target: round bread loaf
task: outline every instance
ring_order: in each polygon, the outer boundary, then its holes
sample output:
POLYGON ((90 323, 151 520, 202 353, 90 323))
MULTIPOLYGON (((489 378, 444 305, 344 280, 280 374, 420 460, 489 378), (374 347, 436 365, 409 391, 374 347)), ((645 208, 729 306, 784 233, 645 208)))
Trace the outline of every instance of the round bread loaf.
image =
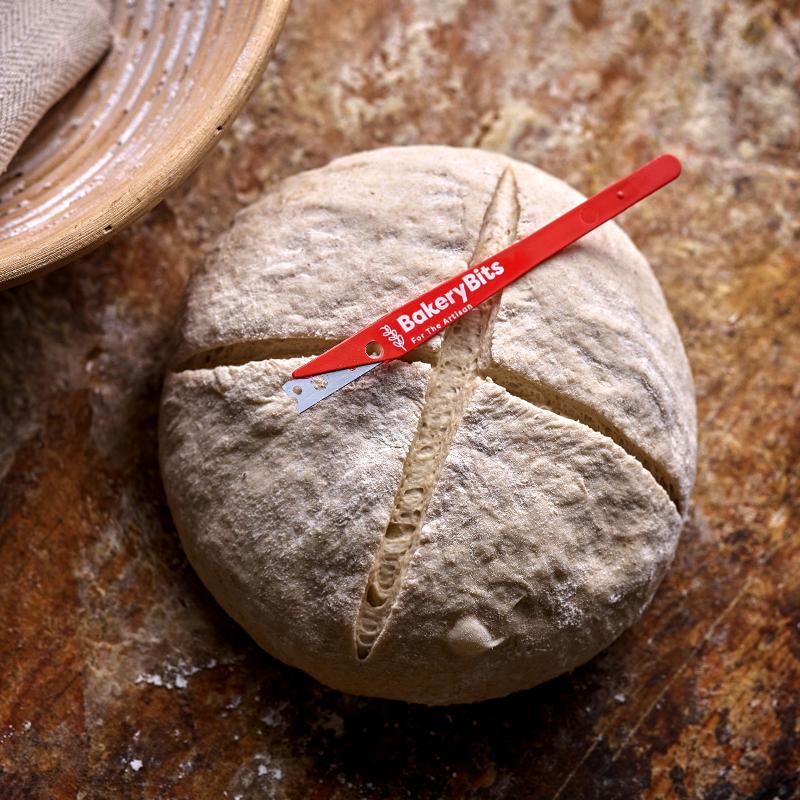
POLYGON ((691 493, 695 463, 695 411, 691 375, 678 333, 648 264, 619 227, 608 223, 507 288, 405 360, 379 368, 301 415, 280 388, 294 368, 406 300, 522 237, 584 199, 568 185, 528 165, 487 151, 413 146, 357 154, 286 180, 245 211, 189 283, 175 358, 165 382, 160 423, 160 459, 169 504, 189 560, 218 601, 269 653, 346 692, 432 704, 460 703, 499 696, 543 682, 589 660, 642 614, 672 557, 691 493))

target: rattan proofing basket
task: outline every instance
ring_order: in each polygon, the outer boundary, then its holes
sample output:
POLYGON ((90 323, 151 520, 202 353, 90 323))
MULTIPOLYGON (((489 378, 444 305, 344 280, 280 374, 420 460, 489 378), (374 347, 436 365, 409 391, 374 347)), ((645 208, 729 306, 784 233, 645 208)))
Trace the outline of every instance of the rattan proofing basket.
POLYGON ((148 210, 192 171, 238 112, 256 84, 279 35, 290 0, 113 0, 114 45, 100 65, 41 121, 0 180, 0 288, 26 280, 94 248, 148 210))

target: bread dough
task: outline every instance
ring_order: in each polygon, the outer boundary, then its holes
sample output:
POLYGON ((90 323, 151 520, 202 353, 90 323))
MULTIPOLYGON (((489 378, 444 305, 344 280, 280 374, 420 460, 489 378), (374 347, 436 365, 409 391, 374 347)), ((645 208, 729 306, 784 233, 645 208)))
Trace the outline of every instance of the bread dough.
POLYGON ((499 301, 483 306, 402 361, 375 370, 300 416, 280 388, 295 367, 389 310, 533 230, 584 199, 558 179, 499 154, 442 147, 408 147, 364 152, 290 178, 243 212, 190 282, 173 363, 165 383, 160 422, 161 466, 169 504, 189 559, 218 601, 267 651, 333 687, 353 693, 434 704, 476 701, 532 686, 586 662, 637 619, 649 602, 673 554, 692 489, 695 460, 695 411, 691 375, 677 331, 648 263, 616 224, 606 224, 506 289, 499 301))

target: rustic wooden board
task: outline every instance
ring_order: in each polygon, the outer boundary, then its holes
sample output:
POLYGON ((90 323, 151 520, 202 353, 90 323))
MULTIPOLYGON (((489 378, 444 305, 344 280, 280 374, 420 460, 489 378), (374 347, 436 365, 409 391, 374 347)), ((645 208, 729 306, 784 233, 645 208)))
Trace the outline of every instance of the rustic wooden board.
POLYGON ((800 420, 800 11, 796 3, 574 1, 570 3, 297 0, 267 75, 239 120, 194 178, 140 222, 94 255, 48 277, 0 295, 0 753, 0 795, 4 798, 714 798, 800 797, 800 420), (236 211, 274 181, 337 155, 384 144, 421 142, 484 146, 532 161, 589 193, 660 151, 671 148, 686 164, 681 181, 626 215, 622 223, 652 261, 685 340, 697 384, 700 437, 698 489, 674 565, 642 621, 590 664, 538 689, 476 706, 430 709, 344 696, 267 657, 221 612, 188 567, 172 527, 157 474, 155 423, 168 338, 188 272, 236 211))

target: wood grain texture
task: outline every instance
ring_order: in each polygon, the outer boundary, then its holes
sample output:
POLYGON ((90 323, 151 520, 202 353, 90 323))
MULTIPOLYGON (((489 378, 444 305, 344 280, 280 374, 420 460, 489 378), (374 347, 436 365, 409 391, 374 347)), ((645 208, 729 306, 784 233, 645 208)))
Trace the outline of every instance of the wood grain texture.
POLYGON ((800 221, 800 12, 793 3, 590 2, 552 3, 296 0, 272 63, 246 110, 193 178, 112 243, 58 273, 0 295, 0 619, 0 796, 12 798, 592 798, 791 798, 800 796, 800 384, 800 221), (675 562, 643 620, 591 664, 535 690, 476 706, 428 709, 349 697, 328 690, 261 653, 218 609, 185 563, 165 506, 156 467, 155 420, 169 336, 187 274, 235 211, 273 181, 341 154, 388 143, 479 145, 531 161, 591 193, 664 149, 685 161, 681 181, 625 215, 622 224, 651 261, 684 337, 698 390, 700 453, 696 493, 675 562))

